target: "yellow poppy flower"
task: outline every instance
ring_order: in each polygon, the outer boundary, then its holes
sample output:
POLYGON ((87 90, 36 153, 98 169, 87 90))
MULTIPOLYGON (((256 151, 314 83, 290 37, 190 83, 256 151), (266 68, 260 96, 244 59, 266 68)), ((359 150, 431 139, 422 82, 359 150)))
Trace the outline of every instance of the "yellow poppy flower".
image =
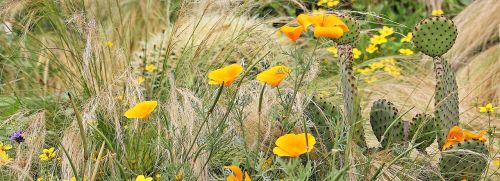
POLYGON ((286 134, 278 138, 275 143, 276 145, 277 146, 273 149, 273 153, 279 156, 284 157, 282 156, 291 157, 297 157, 305 153, 312 151, 316 142, 315 138, 311 134, 307 134, 307 143, 309 144, 306 144, 306 137, 305 133, 300 133, 302 134, 286 134))
POLYGON ((412 40, 413 36, 412 32, 409 32, 405 37, 401 38, 400 42, 402 43, 406 42, 410 42, 412 40))
POLYGON ((359 59, 362 53, 359 49, 355 48, 352 49, 353 57, 355 59, 359 59))
POLYGON ((280 84, 282 80, 288 76, 291 70, 288 67, 279 65, 281 66, 275 66, 268 69, 260 73, 256 76, 256 79, 266 84, 276 87, 280 84))
POLYGON ((387 42, 387 38, 386 40, 385 36, 379 35, 374 35, 374 36, 370 38, 370 43, 372 44, 379 45, 377 44, 382 44, 387 42))
POLYGON ((0 144, 0 151, 7 151, 11 149, 12 149, 12 145, 8 144, 3 144, 1 141, 0 144))
POLYGON ((0 150, 0 167, 9 163, 10 163, 11 159, 12 160, 6 152, 2 150, 0 150))
POLYGON ((56 152, 54 147, 52 147, 48 149, 43 149, 42 152, 43 153, 39 155, 40 160, 44 161, 48 161, 52 159, 56 156, 56 152))
POLYGON ((146 79, 142 76, 139 76, 136 80, 138 84, 142 84, 145 80, 146 79))
POLYGON ((154 111, 157 106, 157 101, 144 101, 139 103, 125 112, 124 115, 125 117, 130 118, 144 119, 148 117, 154 111))
POLYGON ((148 64, 145 68, 146 71, 152 73, 150 72, 154 72, 157 68, 154 64, 148 64))
POLYGON ((378 48, 376 44, 371 44, 366 48, 366 52, 370 53, 371 54, 375 52, 377 49, 378 51, 378 48))
POLYGON ((432 10, 431 14, 433 15, 431 16, 435 16, 444 14, 444 11, 441 9, 435 9, 437 10, 432 10))
POLYGON ((383 26, 383 28, 379 30, 380 35, 384 37, 391 35, 394 33, 394 28, 391 27, 383 26))
POLYGON ((316 13, 318 14, 307 15, 309 14, 301 14, 297 17, 297 21, 302 25, 304 31, 307 32, 310 25, 314 26, 314 37, 339 38, 342 36, 344 32, 348 32, 349 30, 346 24, 339 19, 336 15, 332 14, 316 13))
POLYGON ((405 48, 401 48, 400 50, 399 48, 399 52, 400 54, 408 56, 413 54, 414 52, 410 49, 405 48))
POLYGON ((490 113, 494 112, 497 107, 492 107, 494 106, 490 103, 487 104, 487 105, 483 107, 478 107, 480 108, 480 112, 483 113, 490 113))
POLYGON ((138 175, 135 180, 136 181, 151 181, 154 179, 151 177, 147 177, 147 178, 143 175, 138 175))
POLYGON ((233 64, 228 66, 209 72, 208 76, 209 80, 209 84, 224 84, 225 87, 230 86, 235 79, 243 72, 243 67, 239 64, 233 64))
POLYGON ((243 178, 243 174, 241 169, 237 166, 232 165, 230 166, 225 166, 223 167, 232 171, 234 175, 229 176, 227 177, 227 181, 251 181, 251 179, 247 172, 245 170, 245 178, 243 178))
POLYGON ((280 28, 280 31, 285 34, 288 38, 294 42, 300 37, 303 30, 302 26, 294 27, 288 26, 284 26, 280 28))

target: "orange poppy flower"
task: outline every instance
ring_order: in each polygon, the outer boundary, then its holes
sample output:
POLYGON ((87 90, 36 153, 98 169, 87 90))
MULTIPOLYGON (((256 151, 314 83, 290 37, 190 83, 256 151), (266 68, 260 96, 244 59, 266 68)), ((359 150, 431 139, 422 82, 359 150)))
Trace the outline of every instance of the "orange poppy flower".
POLYGON ((295 42, 300 36, 303 30, 303 28, 302 26, 294 27, 288 26, 284 26, 280 28, 280 31, 284 33, 289 39, 295 42))
POLYGON ((243 67, 239 64, 233 64, 228 66, 209 72, 208 76, 209 80, 209 84, 219 85, 223 83, 225 87, 230 86, 235 79, 243 72, 243 67))
POLYGON ((277 147, 273 148, 273 153, 279 156, 296 157, 297 157, 305 153, 312 151, 316 142, 315 138, 311 134, 307 134, 307 143, 309 144, 306 144, 306 137, 305 133, 301 133, 303 134, 286 134, 278 138, 275 143, 277 147))
POLYGON ((281 81, 289 75, 290 71, 290 70, 288 67, 279 65, 281 66, 275 66, 268 69, 262 72, 257 75, 256 79, 266 84, 276 87, 280 84, 281 81))
POLYGON ((125 112, 124 116, 128 118, 132 118, 143 119, 147 118, 153 112, 157 106, 157 101, 144 101, 139 103, 125 112))
POLYGON ((453 145, 462 141, 470 139, 476 139, 481 141, 485 143, 486 139, 484 136, 487 132, 485 131, 481 131, 481 132, 477 134, 466 130, 462 130, 460 127, 456 126, 454 126, 449 132, 445 143, 443 146, 443 150, 445 150, 447 149, 453 145))
POLYGON ((232 166, 224 166, 224 168, 229 169, 235 174, 227 177, 227 181, 251 181, 251 179, 247 172, 245 170, 245 178, 243 178, 243 174, 241 170, 238 166, 230 165, 232 166))

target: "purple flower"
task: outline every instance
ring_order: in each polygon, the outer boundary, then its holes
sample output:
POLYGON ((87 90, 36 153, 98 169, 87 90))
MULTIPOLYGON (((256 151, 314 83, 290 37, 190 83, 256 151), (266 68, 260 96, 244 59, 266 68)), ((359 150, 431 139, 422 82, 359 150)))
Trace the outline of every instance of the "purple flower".
POLYGON ((23 132, 21 131, 17 131, 15 132, 11 135, 10 140, 14 141, 18 143, 24 142, 23 132))

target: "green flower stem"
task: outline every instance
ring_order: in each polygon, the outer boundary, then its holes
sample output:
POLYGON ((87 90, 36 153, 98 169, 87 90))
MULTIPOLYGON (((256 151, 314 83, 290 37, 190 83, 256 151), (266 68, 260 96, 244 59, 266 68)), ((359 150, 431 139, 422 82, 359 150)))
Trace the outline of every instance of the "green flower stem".
MULTIPOLYGON (((258 129, 257 144, 260 143, 261 137, 260 139, 261 135, 261 115, 262 103, 263 99, 266 86, 266 84, 264 83, 261 90, 259 97, 258 108, 258 129)), ((260 147, 260 144, 259 145, 260 147)))

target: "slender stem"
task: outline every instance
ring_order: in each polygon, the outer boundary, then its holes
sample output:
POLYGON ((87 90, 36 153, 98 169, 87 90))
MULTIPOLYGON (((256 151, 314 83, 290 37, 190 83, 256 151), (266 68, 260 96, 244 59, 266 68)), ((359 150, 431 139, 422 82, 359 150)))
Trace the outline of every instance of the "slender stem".
POLYGON ((82 141, 83 148, 84 158, 83 162, 82 175, 85 175, 86 165, 87 167, 88 154, 87 147, 87 143, 85 135, 85 131, 83 125, 83 120, 81 116, 80 112, 77 107, 76 104, 72 98, 71 94, 68 91, 68 95, 74 111, 75 113, 79 129, 80 134, 82 141))
POLYGON ((208 111, 206 116, 205 116, 204 120, 201 125, 197 131, 193 140, 191 144, 184 157, 184 161, 182 162, 186 162, 187 158, 189 154, 193 148, 195 143, 199 136, 203 127, 208 121, 209 117, 212 113, 222 93, 222 91, 224 87, 224 81, 219 88, 215 99, 213 103, 208 111))
MULTIPOLYGON (((257 145, 259 142, 260 144, 260 142, 261 138, 261 117, 262 103, 263 99, 266 86, 266 84, 263 84, 260 94, 259 98, 258 109, 258 128, 257 145)), ((259 147, 260 147, 260 145, 259 143, 259 147)))

